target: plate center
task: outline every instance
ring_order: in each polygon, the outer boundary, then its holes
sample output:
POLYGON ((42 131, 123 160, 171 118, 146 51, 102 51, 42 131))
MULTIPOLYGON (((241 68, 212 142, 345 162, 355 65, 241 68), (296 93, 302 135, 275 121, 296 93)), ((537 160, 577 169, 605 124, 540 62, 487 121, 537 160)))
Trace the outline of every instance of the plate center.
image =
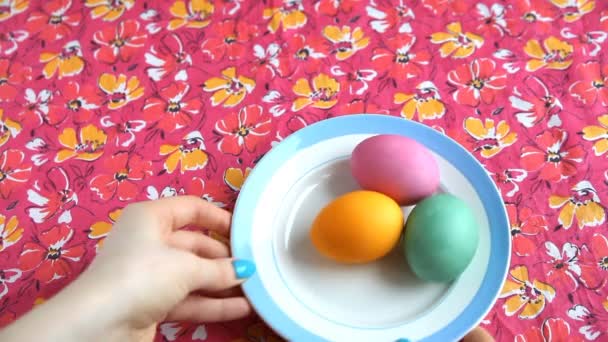
MULTIPOLYGON (((274 222, 273 250, 276 265, 283 281, 293 296, 313 313, 337 324, 353 327, 366 328, 386 328, 402 324, 417 318, 437 305, 448 291, 451 284, 429 283, 418 279, 410 270, 403 255, 401 245, 397 246, 389 255, 375 262, 361 265, 346 265, 337 263, 320 255, 312 244, 309 238, 309 231, 313 221, 321 209, 335 198, 348 192, 360 189, 351 175, 348 158, 341 158, 322 165, 301 177, 288 192, 274 222)), ((404 214, 408 215, 411 208, 404 208, 404 214)))

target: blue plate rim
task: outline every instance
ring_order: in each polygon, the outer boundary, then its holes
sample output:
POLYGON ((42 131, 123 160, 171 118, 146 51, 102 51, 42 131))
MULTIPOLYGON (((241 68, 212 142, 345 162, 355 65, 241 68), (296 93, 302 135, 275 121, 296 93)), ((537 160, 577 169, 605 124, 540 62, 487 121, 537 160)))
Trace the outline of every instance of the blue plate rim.
MULTIPOLYGON (((249 243, 251 230, 248 223, 252 221, 256 201, 271 178, 264 175, 276 168, 277 158, 287 159, 296 151, 330 138, 351 134, 397 134, 416 139, 444 158, 462 172, 474 187, 484 206, 489 221, 491 247, 488 267, 481 286, 472 300, 461 313, 445 327, 419 341, 442 341, 462 338, 469 330, 478 325, 491 309, 498 297, 507 275, 510 265, 511 243, 508 216, 499 190, 481 163, 467 150, 448 136, 432 128, 417 122, 387 115, 362 113, 336 117, 320 121, 301 129, 286 138, 264 155, 250 173, 238 196, 234 210, 232 225, 231 246, 234 258, 253 260, 253 252, 249 243)), ((279 334, 288 340, 301 341, 324 341, 326 340, 301 327, 287 316, 272 300, 257 273, 242 285, 244 292, 261 318, 279 334)))

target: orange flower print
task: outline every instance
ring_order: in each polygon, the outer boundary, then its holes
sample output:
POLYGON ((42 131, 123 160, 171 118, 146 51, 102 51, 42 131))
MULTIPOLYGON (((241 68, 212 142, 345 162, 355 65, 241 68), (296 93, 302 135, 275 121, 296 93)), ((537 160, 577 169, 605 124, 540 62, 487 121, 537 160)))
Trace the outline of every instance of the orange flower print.
POLYGON ((0 213, 0 253, 16 243, 20 240, 23 234, 23 228, 19 227, 19 222, 17 217, 13 216, 7 219, 8 218, 0 213))
POLYGON ((394 104, 404 104, 400 114, 409 120, 413 119, 414 115, 417 113, 420 121, 442 118, 446 111, 445 104, 441 101, 440 96, 436 87, 431 81, 424 81, 417 86, 415 92, 411 94, 405 93, 396 93, 394 96, 394 104))
POLYGON ((606 216, 605 211, 601 204, 597 192, 590 182, 585 180, 578 183, 571 190, 571 196, 552 195, 549 199, 549 206, 554 209, 562 208, 557 221, 562 225, 564 229, 570 229, 576 217, 578 228, 581 229, 586 226, 591 227, 599 226, 605 222, 606 216))
POLYGON ((174 18, 170 20, 167 28, 170 30, 175 30, 182 27, 195 28, 199 29, 208 26, 211 21, 210 18, 214 11, 214 7, 213 3, 207 0, 189 0, 187 6, 185 1, 178 0, 173 3, 169 10, 174 17, 174 18))
POLYGON ((340 12, 349 14, 360 5, 364 5, 360 0, 321 0, 315 4, 314 8, 317 12, 324 15, 331 17, 337 16, 340 12))
POLYGON ((82 58, 82 53, 80 43, 77 41, 73 41, 64 45, 64 46, 61 52, 43 52, 40 56, 39 61, 46 64, 43 69, 43 75, 48 79, 52 78, 57 73, 59 79, 80 74, 84 68, 85 64, 82 58))
POLYGON ((114 110, 124 106, 130 102, 138 99, 144 95, 144 88, 140 86, 140 81, 136 76, 132 76, 127 81, 127 76, 121 73, 117 76, 107 73, 103 73, 99 78, 98 84, 100 89, 107 95, 107 103, 108 109, 114 110))
POLYGON ((476 34, 468 32, 463 32, 460 22, 449 23, 446 27, 447 32, 439 32, 431 34, 431 42, 435 44, 442 44, 439 50, 442 57, 463 58, 470 56, 479 48, 483 45, 484 39, 480 36, 476 34))
POLYGON ((5 199, 9 198, 15 188, 20 189, 23 184, 27 182, 31 175, 31 165, 27 163, 24 163, 25 155, 21 150, 10 149, 0 153, 0 198, 5 199))
POLYGON ((488 58, 478 58, 469 63, 465 63, 458 66, 453 70, 448 73, 448 82, 457 88, 452 95, 455 101, 460 104, 468 105, 472 107, 477 107, 480 103, 491 104, 495 101, 495 99, 507 85, 507 78, 506 74, 497 70, 495 61, 488 58))
POLYGON ((163 144, 160 148, 160 155, 164 156, 168 156, 164 163, 164 167, 168 173, 172 173, 176 170, 178 165, 180 165, 180 171, 182 174, 186 171, 198 170, 204 168, 208 161, 208 155, 205 149, 204 141, 202 135, 197 130, 186 135, 183 139, 182 143, 178 145, 163 144))
POLYGON ((238 112, 233 112, 226 115, 223 119, 218 121, 215 126, 215 131, 222 136, 218 143, 218 149, 222 152, 228 154, 237 155, 241 154, 243 150, 254 152, 257 146, 265 140, 265 136, 269 134, 271 129, 271 122, 270 118, 264 115, 262 106, 257 105, 249 105, 244 107, 238 112))
POLYGON ((574 73, 576 80, 568 89, 571 95, 578 100, 587 105, 592 105, 597 102, 602 104, 604 107, 608 106, 608 89, 607 85, 608 81, 608 64, 603 65, 595 61, 589 61, 584 63, 578 64, 574 73))
POLYGON ((550 285, 536 280, 530 280, 527 267, 522 265, 516 266, 510 271, 510 276, 506 281, 498 298, 506 298, 503 308, 507 316, 512 316, 519 312, 518 318, 522 319, 532 319, 538 316, 544 310, 547 301, 550 302, 555 298, 556 292, 554 288, 550 285))
POLYGON ((365 37, 363 30, 359 27, 355 27, 353 31, 350 26, 342 26, 342 28, 330 25, 325 27, 323 30, 323 36, 334 44, 333 52, 338 60, 343 60, 347 59, 353 55, 358 51, 363 49, 369 45, 370 41, 369 37, 365 37))
POLYGON ((90 124, 80 129, 78 138, 77 138, 75 129, 70 127, 65 128, 59 136, 59 141, 62 147, 58 152, 55 158, 55 162, 62 162, 69 159, 74 158, 78 160, 93 161, 100 157, 103 153, 103 149, 106 143, 107 137, 105 133, 94 125, 90 124))
POLYGON ((108 213, 108 221, 99 221, 92 224, 88 231, 88 236, 90 239, 97 240, 96 246, 96 250, 99 251, 103 246, 105 239, 111 230, 114 224, 120 216, 122 212, 122 208, 118 208, 113 210, 108 213))
MULTIPOLYGON (((22 85, 29 85, 29 82, 32 78, 32 67, 25 66, 16 59, 12 61, 8 59, 0 59, 0 102, 9 101, 14 101, 17 96, 22 85)), ((3 49, 2 40, 0 37, 0 53, 3 49)))
POLYGON ((321 73, 313 78, 312 83, 312 90, 307 79, 303 78, 298 79, 293 87, 294 93, 299 97, 292 103, 292 111, 298 111, 310 105, 315 108, 327 109, 333 107, 338 101, 338 94, 340 90, 340 83, 334 79, 323 73, 321 73))
POLYGON ((505 205, 509 219, 513 250, 517 256, 528 256, 533 254, 537 249, 537 245, 532 237, 537 235, 547 230, 547 224, 545 216, 535 214, 532 209, 525 207, 519 207, 515 204, 509 203, 505 205))
POLYGON ((481 156, 485 158, 491 158, 505 148, 513 144, 517 139, 517 132, 510 132, 510 126, 504 121, 500 121, 497 126, 493 119, 485 119, 484 123, 480 119, 473 117, 469 117, 464 122, 464 128, 467 133, 476 140, 475 146, 473 148, 474 151, 480 151, 481 156))
POLYGON ((22 128, 18 122, 14 121, 7 117, 4 117, 4 109, 0 108, 0 146, 4 145, 10 138, 14 138, 21 132, 22 128))
POLYGON ((228 187, 234 191, 240 191, 245 181, 250 174, 251 168, 247 167, 244 171, 240 168, 235 168, 231 167, 227 168, 224 174, 224 181, 228 187))
POLYGON ((114 64, 118 61, 129 62, 145 44, 147 36, 145 33, 140 32, 140 23, 135 20, 123 20, 115 26, 108 26, 95 32, 93 36, 93 41, 100 47, 92 53, 96 60, 109 64, 114 64))
POLYGON ((532 39, 528 41, 524 47, 524 51, 531 59, 526 64, 526 70, 532 72, 533 72, 542 68, 561 70, 567 69, 572 63, 571 57, 573 52, 573 46, 565 41, 561 41, 555 37, 551 36, 543 41, 542 47, 538 40, 532 39))
POLYGON ((205 91, 214 93, 211 98, 212 105, 216 106, 222 103, 224 107, 233 107, 240 103, 244 99, 246 95, 252 92, 256 85, 254 80, 244 76, 238 76, 235 67, 231 67, 224 69, 221 73, 221 77, 214 77, 206 81, 203 86, 203 90, 205 91))
POLYGON ((77 244, 70 242, 74 237, 74 229, 65 224, 59 224, 37 235, 32 242, 25 243, 19 259, 19 267, 24 271, 33 271, 35 279, 45 283, 51 282, 55 280, 67 277, 73 272, 73 263, 82 261, 86 251, 84 244, 77 244))
POLYGON ((91 17, 94 19, 101 18, 105 21, 113 21, 121 17, 124 12, 132 8, 135 4, 135 0, 118 0, 120 1, 112 0, 86 0, 85 6, 92 8, 91 13, 91 17))
POLYGON ((267 26, 271 33, 275 33, 282 24, 284 30, 303 28, 307 21, 307 17, 303 10, 302 0, 283 0, 283 5, 280 7, 266 8, 263 12, 263 18, 266 20, 271 19, 267 26))
POLYGON ((573 22, 578 20, 584 15, 593 11, 595 7, 595 0, 550 0, 552 4, 558 7, 564 11, 563 15, 564 21, 569 22, 573 22))
POLYGON ((107 201, 117 197, 119 201, 129 201, 135 198, 139 192, 137 182, 142 180, 152 175, 152 162, 135 153, 130 153, 125 151, 121 151, 105 159, 105 168, 107 172, 102 171, 91 179, 88 187, 103 201, 107 201))
POLYGON ((0 22, 8 19, 15 15, 24 11, 28 8, 29 4, 29 0, 9 0, 7 1, 2 1, 2 5, 0 7, 0 22))
POLYGON ((30 12, 25 26, 31 35, 38 34, 38 38, 48 43, 54 41, 59 40, 70 35, 74 27, 78 27, 81 21, 81 14, 77 11, 71 11, 73 0, 48 0, 40 3, 42 8, 30 12))
MULTIPOLYGON (((596 156, 600 156, 608 152, 608 114, 605 114, 598 117, 599 126, 594 125, 585 127, 583 129, 583 139, 590 141, 595 141, 593 146, 593 150, 596 156)), ((2 144, 2 139, 0 134, 0 147, 2 144)), ((0 117, 1 120, 1 114, 0 117)))

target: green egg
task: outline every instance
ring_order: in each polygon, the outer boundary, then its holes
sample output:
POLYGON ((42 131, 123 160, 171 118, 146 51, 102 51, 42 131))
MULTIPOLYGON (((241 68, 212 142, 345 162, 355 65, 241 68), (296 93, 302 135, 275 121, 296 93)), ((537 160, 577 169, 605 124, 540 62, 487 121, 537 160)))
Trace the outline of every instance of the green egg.
POLYGON ((479 229, 476 218, 473 212, 464 201, 450 194, 438 194, 420 201, 407 218, 404 241, 405 256, 412 271, 420 278, 427 281, 440 282, 448 282, 454 280, 464 271, 471 261, 476 251, 479 240, 479 229))

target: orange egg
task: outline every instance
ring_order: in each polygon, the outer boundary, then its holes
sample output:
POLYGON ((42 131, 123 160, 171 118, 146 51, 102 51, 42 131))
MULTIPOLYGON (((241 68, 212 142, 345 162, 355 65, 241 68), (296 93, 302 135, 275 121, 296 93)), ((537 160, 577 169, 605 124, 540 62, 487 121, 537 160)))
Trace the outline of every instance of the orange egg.
POLYGON ((403 228, 404 220, 401 208, 393 199, 380 193, 371 191, 354 191, 337 198, 322 209, 314 221, 310 233, 311 242, 321 254, 336 261, 344 263, 362 263, 374 261, 388 254, 398 242, 403 228))

